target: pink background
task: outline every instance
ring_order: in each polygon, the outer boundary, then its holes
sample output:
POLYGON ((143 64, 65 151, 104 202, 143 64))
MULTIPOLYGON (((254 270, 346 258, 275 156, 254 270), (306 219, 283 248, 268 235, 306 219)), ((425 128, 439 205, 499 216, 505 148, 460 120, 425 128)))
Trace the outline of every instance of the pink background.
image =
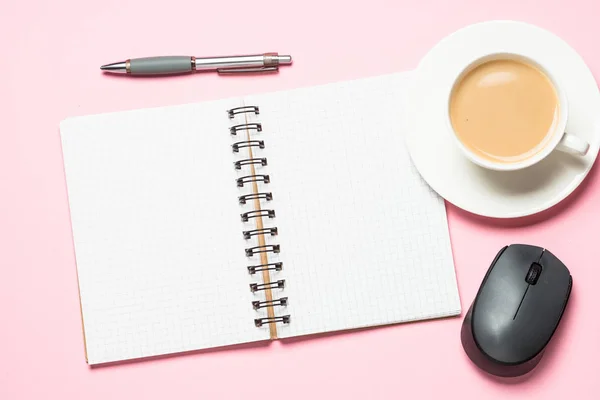
POLYGON ((270 398, 270 393, 284 399, 329 398, 429 398, 459 395, 461 399, 563 399, 571 394, 578 399, 600 399, 597 361, 600 357, 599 289, 600 265, 596 254, 600 246, 600 176, 595 168, 580 190, 567 201, 541 216, 506 224, 477 218, 449 206, 450 227, 463 306, 467 309, 494 254, 505 244, 523 242, 544 245, 565 261, 574 275, 574 289, 568 312, 536 373, 516 383, 491 378, 474 368, 464 354, 459 339, 461 318, 403 325, 289 342, 197 353, 101 368, 89 368, 84 360, 75 268, 58 126, 66 116, 181 103, 341 80, 411 69, 437 40, 466 24, 491 19, 515 19, 530 22, 557 33, 579 51, 596 76, 600 78, 599 25, 600 5, 596 0, 436 0, 382 0, 334 2, 307 0, 301 2, 246 0, 200 1, 27 1, 3 0, 0 5, 0 116, 0 399, 59 399, 270 398), (249 77, 221 77, 211 74, 152 80, 102 76, 99 64, 137 56, 176 54, 212 55, 266 51, 291 52, 296 63, 275 76, 249 77))

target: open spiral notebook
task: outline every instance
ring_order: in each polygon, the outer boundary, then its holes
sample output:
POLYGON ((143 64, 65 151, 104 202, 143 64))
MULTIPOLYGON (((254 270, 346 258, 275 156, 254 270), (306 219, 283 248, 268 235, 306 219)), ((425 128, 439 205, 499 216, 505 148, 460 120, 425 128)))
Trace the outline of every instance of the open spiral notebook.
POLYGON ((403 141, 402 115, 410 73, 401 73, 312 87, 201 103, 68 118, 60 126, 76 258, 87 358, 89 365, 251 342, 457 315, 461 312, 444 203, 426 184, 413 167, 403 141))

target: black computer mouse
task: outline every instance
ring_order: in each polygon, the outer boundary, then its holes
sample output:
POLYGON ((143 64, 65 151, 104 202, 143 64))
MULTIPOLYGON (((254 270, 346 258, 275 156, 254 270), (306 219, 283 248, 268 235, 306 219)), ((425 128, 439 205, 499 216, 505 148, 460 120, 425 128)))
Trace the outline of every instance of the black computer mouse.
POLYGON ((535 246, 520 244, 514 244, 501 249, 492 263, 463 322, 461 330, 461 339, 464 350, 472 361, 481 369, 493 375, 504 377, 515 377, 528 373, 539 363, 545 350, 561 320, 570 296, 572 285, 572 278, 569 270, 556 256, 546 249, 535 246))

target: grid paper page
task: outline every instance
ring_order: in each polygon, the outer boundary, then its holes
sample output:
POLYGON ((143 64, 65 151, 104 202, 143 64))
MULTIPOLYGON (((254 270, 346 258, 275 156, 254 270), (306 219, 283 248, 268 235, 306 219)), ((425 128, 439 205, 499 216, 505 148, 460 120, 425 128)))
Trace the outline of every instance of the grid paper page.
POLYGON ((291 314, 291 323, 278 326, 279 337, 286 337, 448 316, 459 314, 461 310, 443 201, 426 185, 412 165, 402 136, 401 117, 409 74, 404 73, 245 98, 246 103, 260 105, 264 139, 269 147, 265 152, 269 160, 273 201, 279 233, 273 240, 281 244, 281 253, 277 256, 285 263, 282 273, 287 285, 278 295, 290 298, 288 307, 277 312, 291 314))
POLYGON ((249 244, 243 239, 236 185, 228 117, 225 110, 232 106, 231 102, 218 101, 209 103, 132 111, 67 119, 61 125, 64 159, 73 231, 88 359, 90 365, 268 339, 268 330, 255 328, 253 321, 257 313, 252 309, 249 285, 253 280, 247 272, 244 249, 249 244))

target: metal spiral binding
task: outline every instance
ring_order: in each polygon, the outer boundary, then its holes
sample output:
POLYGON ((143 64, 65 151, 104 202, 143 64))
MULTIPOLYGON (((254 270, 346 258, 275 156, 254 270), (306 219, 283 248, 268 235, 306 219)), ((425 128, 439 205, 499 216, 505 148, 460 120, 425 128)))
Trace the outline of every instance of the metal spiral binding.
POLYGON ((265 158, 249 158, 251 159, 246 159, 235 161, 234 164, 235 169, 240 170, 241 170, 242 166, 246 165, 250 165, 254 164, 264 166, 268 165, 267 164, 267 159, 265 158))
POLYGON ((278 253, 280 252, 280 245, 263 245, 261 246, 257 246, 250 248, 245 249, 246 254, 249 258, 250 257, 256 254, 269 252, 278 253))
POLYGON ((253 292, 274 288, 284 288, 285 286, 285 280, 278 280, 278 281, 260 284, 253 283, 249 285, 250 287, 251 292, 253 292))
MULTIPOLYGON (((235 179, 238 188, 252 187, 257 184, 270 184, 270 178, 269 174, 258 174, 254 173, 235 179)), ((251 303, 253 309, 257 311, 264 308, 287 307, 288 303, 288 297, 268 298, 262 301, 256 300, 251 303)), ((263 123, 246 121, 246 123, 234 125, 229 128, 230 134, 235 136, 243 132, 258 133, 263 131, 263 123)), ((272 262, 247 266, 248 274, 253 275, 258 273, 271 271, 278 272, 283 269, 283 262, 272 262)), ((239 205, 245 205, 252 201, 263 201, 268 202, 273 200, 273 195, 270 191, 256 193, 252 192, 238 197, 239 205)), ((275 210, 258 208, 241 214, 241 221, 246 222, 254 218, 263 218, 271 219, 275 218, 275 210)), ((244 249, 246 256, 251 257, 261 253, 280 253, 280 244, 264 244, 244 249)), ((267 157, 252 157, 238 160, 233 163, 236 170, 241 170, 245 167, 267 166, 267 157)), ((285 285, 285 279, 280 279, 271 282, 250 284, 251 293, 274 289, 283 289, 285 285)), ((244 239, 249 240, 253 237, 263 235, 278 236, 278 227, 263 227, 259 229, 246 230, 242 232, 244 239)), ((256 327, 260 327, 266 324, 274 324, 278 323, 289 324, 291 315, 274 316, 270 314, 265 318, 255 318, 254 322, 256 327)), ((261 140, 243 140, 232 144, 233 153, 239 153, 241 148, 250 148, 260 150, 265 148, 265 142, 261 140)), ((229 119, 233 119, 237 114, 251 113, 255 115, 260 115, 259 106, 243 106, 227 110, 229 119)))
POLYGON ((244 107, 239 107, 228 110, 228 114, 230 119, 234 118, 236 114, 247 113, 253 112, 254 114, 259 115, 259 108, 256 106, 242 106, 244 107))
POLYGON ((285 315, 283 316, 271 318, 259 318, 255 319, 255 326, 260 328, 263 324, 268 323, 274 323, 281 322, 285 324, 289 323, 291 318, 290 315, 285 315))
POLYGON ((269 234, 272 236, 274 236, 278 234, 278 229, 277 227, 273 227, 271 228, 267 228, 244 231, 243 230, 243 235, 245 239, 249 239, 253 236, 264 234, 269 234))
POLYGON ((230 127, 230 133, 233 135, 237 135, 237 131, 255 130, 258 132, 262 132, 262 124, 258 123, 247 123, 245 124, 241 124, 230 127))
POLYGON ((237 198, 241 205, 242 204, 246 204, 247 200, 264 199, 267 201, 269 201, 273 200, 273 193, 269 192, 267 193, 258 193, 246 194, 237 198))
POLYGON ((247 200, 261 199, 265 199, 266 201, 270 201, 274 198, 271 192, 266 192, 268 193, 255 193, 244 195, 238 197, 238 200, 240 204, 246 204, 247 200))
POLYGON ((243 141, 235 143, 232 146, 233 152, 234 152, 238 153, 241 148, 250 147, 257 147, 260 149, 264 149, 265 145, 264 146, 264 141, 260 140, 249 140, 247 141, 243 141))
POLYGON ((276 271, 281 271, 283 267, 283 263, 281 262, 274 262, 276 263, 271 263, 255 265, 247 267, 250 274, 254 274, 257 272, 273 270, 276 271))
POLYGON ((262 308, 270 306, 287 306, 288 299, 287 297, 283 297, 276 300, 262 301, 253 301, 252 304, 254 309, 257 310, 261 308, 262 308))
POLYGON ((275 212, 274 210, 270 210, 264 209, 266 210, 254 210, 244 213, 241 214, 241 215, 242 222, 248 222, 249 219, 254 218, 263 217, 274 218, 275 216, 275 212))
POLYGON ((245 176, 237 179, 236 181, 238 187, 243 187, 245 183, 258 182, 270 183, 270 179, 269 175, 248 175, 250 176, 245 176))

